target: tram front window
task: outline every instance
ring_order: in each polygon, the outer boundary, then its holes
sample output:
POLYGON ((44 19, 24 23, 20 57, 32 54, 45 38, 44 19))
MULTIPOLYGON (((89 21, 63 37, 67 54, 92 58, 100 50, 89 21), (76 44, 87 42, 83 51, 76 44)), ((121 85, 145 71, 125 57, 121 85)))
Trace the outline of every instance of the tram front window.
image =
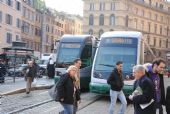
POLYGON ((66 43, 65 44, 63 43, 60 48, 59 50, 58 63, 61 64, 70 64, 77 58, 79 58, 80 44, 74 43, 70 44, 66 43))
POLYGON ((100 47, 99 50, 97 58, 95 65, 95 70, 98 71, 107 71, 111 72, 114 68, 115 67, 115 63, 118 61, 123 61, 123 70, 124 72, 128 72, 132 70, 132 66, 136 64, 137 55, 136 48, 126 47, 127 48, 123 47, 100 47))

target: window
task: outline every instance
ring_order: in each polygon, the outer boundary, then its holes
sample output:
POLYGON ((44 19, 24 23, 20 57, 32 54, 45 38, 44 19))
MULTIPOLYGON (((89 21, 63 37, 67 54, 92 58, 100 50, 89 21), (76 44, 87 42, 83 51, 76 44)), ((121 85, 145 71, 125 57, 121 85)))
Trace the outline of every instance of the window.
POLYGON ((161 22, 163 22, 163 16, 161 16, 161 22))
POLYGON ((94 18, 92 14, 89 16, 89 25, 93 25, 94 23, 94 18))
POLYGON ((100 11, 104 11, 105 9, 105 3, 104 2, 100 2, 100 11))
POLYGON ((16 23, 16 27, 20 28, 21 24, 20 18, 19 20, 17 17, 16 23))
POLYGON ((129 19, 128 14, 125 19, 125 26, 128 27, 128 25, 129 19))
POLYGON ((114 14, 111 14, 110 17, 110 25, 115 25, 115 18, 114 14))
POLYGON ((0 11, 0 23, 2 23, 2 11, 0 11))
POLYGON ((104 32, 101 28, 99 31, 99 38, 104 32))
POLYGON ((144 18, 145 13, 144 9, 143 11, 142 9, 141 16, 143 16, 144 18))
POLYGON ((150 11, 149 13, 149 19, 153 18, 152 17, 152 15, 150 11))
POLYGON ((168 12, 170 12, 170 7, 168 7, 168 12))
POLYGON ((113 1, 111 4, 111 11, 114 11, 115 9, 115 3, 113 1))
POLYGON ((91 28, 89 31, 90 36, 91 35, 93 35, 93 30, 91 28))
POLYGON ((26 7, 23 7, 23 15, 25 18, 26 14, 26 7))
POLYGON ((154 38, 154 46, 156 46, 156 38, 154 38))
POLYGON ((166 48, 168 48, 168 38, 166 41, 166 48))
POLYGON ((94 11, 94 3, 90 3, 90 9, 88 10, 93 11, 94 11))
POLYGON ((19 12, 21 9, 21 3, 18 1, 16 1, 16 8, 19 12))
POLYGON ((162 26, 160 26, 160 33, 162 36, 162 26))
POLYGON ((99 17, 99 25, 102 26, 104 25, 104 15, 102 13, 99 17))
POLYGON ((160 39, 159 43, 159 47, 161 47, 162 41, 160 39))
POLYGON ((144 21, 141 21, 141 28, 143 32, 144 29, 144 21))
POLYGON ((11 33, 7 33, 6 36, 6 43, 10 44, 12 41, 12 34, 11 33))
POLYGON ((12 25, 12 16, 10 14, 6 14, 6 24, 12 25))
POLYGON ((160 4, 160 9, 163 9, 164 5, 162 4, 160 4))
POLYGON ((155 15, 155 19, 157 22, 157 19, 158 15, 156 13, 155 15))
POLYGON ((149 21, 148 23, 148 32, 150 32, 151 27, 151 23, 149 21))
POLYGON ((150 0, 149 1, 149 5, 151 6, 152 5, 152 1, 150 0))
POLYGON ((135 17, 134 22, 134 26, 136 30, 137 28, 137 19, 135 17))
POLYGON ((153 32, 157 33, 157 24, 155 24, 154 29, 155 27, 155 31, 153 32))
POLYGON ((16 41, 20 41, 19 35, 16 35, 16 41))
POLYGON ((167 27, 167 37, 169 34, 169 27, 167 27))
POLYGON ((6 2, 8 6, 12 6, 12 0, 6 0, 6 2))
POLYGON ((22 30, 23 32, 28 33, 29 33, 30 24, 24 21, 23 20, 22 30))

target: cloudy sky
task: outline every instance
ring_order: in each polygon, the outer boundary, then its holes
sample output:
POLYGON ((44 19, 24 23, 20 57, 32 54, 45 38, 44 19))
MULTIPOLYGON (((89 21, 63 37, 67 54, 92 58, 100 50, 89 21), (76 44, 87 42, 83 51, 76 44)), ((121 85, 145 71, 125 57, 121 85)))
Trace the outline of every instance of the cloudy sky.
POLYGON ((64 11, 68 13, 74 14, 78 14, 82 16, 83 14, 83 1, 81 0, 45 0, 47 6, 55 9, 58 11, 64 11))
MULTIPOLYGON (((62 11, 73 14, 78 14, 82 16, 83 16, 83 1, 81 0, 45 0, 47 6, 55 9, 58 11, 62 11)), ((167 0, 169 1, 170 1, 170 0, 167 0)))

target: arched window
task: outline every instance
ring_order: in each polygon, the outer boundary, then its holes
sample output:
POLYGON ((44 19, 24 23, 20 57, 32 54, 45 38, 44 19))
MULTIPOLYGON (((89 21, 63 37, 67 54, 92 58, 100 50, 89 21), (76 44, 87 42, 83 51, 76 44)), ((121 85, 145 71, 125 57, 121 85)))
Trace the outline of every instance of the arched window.
POLYGON ((92 14, 89 16, 89 25, 93 25, 94 21, 94 18, 92 14))
POLYGON ((104 31, 101 29, 99 31, 99 37, 102 35, 104 31))
POLYGON ((110 25, 115 25, 115 18, 114 14, 111 14, 110 17, 110 25))
POLYGON ((90 36, 91 35, 93 35, 93 30, 91 28, 89 31, 90 36))
POLYGON ((102 25, 100 26, 104 25, 104 15, 102 13, 99 17, 99 25, 102 25))
POLYGON ((129 18, 130 17, 126 16, 125 21, 125 26, 128 27, 128 24, 129 18))

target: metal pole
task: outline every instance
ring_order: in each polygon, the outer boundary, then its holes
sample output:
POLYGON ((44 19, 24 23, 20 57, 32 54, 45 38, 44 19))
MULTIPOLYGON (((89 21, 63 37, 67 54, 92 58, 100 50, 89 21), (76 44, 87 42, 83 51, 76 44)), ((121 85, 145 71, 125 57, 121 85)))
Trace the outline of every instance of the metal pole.
POLYGON ((15 49, 14 61, 14 71, 13 82, 15 83, 16 70, 16 51, 15 49))

